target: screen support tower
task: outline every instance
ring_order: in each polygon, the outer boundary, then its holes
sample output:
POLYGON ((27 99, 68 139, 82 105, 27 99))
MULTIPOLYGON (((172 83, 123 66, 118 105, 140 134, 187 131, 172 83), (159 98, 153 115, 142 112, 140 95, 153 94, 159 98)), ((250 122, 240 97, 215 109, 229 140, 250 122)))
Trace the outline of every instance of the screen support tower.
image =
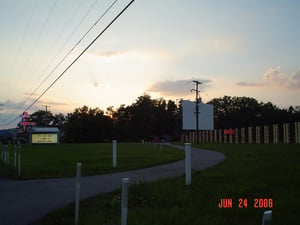
POLYGON ((200 98, 199 97, 199 92, 200 94, 199 88, 199 84, 203 84, 199 81, 195 80, 192 81, 195 83, 196 87, 196 89, 191 89, 192 93, 194 91, 196 95, 196 102, 195 100, 196 108, 196 113, 195 111, 196 119, 196 143, 199 144, 199 122, 198 124, 199 116, 199 108, 198 106, 200 98))

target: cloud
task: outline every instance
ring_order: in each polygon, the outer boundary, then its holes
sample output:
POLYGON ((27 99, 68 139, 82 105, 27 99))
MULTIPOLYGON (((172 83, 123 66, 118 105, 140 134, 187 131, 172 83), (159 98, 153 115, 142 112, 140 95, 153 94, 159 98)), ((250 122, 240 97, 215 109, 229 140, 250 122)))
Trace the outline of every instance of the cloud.
POLYGON ((292 74, 288 82, 289 87, 297 89, 300 89, 300 69, 299 69, 294 72, 292 74))
POLYGON ((244 87, 253 87, 264 86, 264 84, 263 83, 255 82, 237 82, 236 85, 244 87))
POLYGON ((236 83, 236 85, 243 87, 250 87, 269 86, 278 86, 282 88, 289 89, 300 89, 300 69, 297 70, 290 75, 282 72, 281 71, 279 66, 275 68, 269 68, 263 75, 261 80, 257 82, 245 82, 241 81, 236 83))
POLYGON ((281 85, 287 82, 288 78, 288 76, 280 71, 280 67, 279 66, 275 68, 270 68, 263 76, 263 81, 267 83, 274 84, 281 84, 281 85))
POLYGON ((212 81, 207 79, 196 79, 190 78, 192 79, 176 80, 170 80, 157 82, 153 84, 149 87, 147 91, 152 92, 157 92, 163 95, 169 96, 180 97, 185 96, 190 94, 190 90, 194 87, 193 80, 198 80, 203 83, 200 86, 200 91, 205 89, 209 87, 212 81))
POLYGON ((108 51, 100 49, 99 50, 95 49, 91 49, 93 50, 89 50, 88 53, 90 55, 99 57, 103 57, 107 58, 117 56, 122 54, 126 54, 126 51, 108 51))

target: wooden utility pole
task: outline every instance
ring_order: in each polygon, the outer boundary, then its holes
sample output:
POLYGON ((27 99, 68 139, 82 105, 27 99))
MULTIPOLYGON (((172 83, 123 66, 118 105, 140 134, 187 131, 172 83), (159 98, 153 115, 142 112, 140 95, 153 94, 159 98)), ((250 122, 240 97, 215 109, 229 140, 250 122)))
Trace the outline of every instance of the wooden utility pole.
POLYGON ((200 114, 198 105, 199 101, 199 84, 203 84, 199 81, 195 80, 192 81, 196 84, 196 89, 192 89, 191 91, 195 91, 196 97, 196 102, 195 100, 196 108, 196 113, 195 111, 196 119, 196 143, 199 144, 199 112, 200 114))
POLYGON ((44 127, 48 126, 47 125, 46 120, 48 109, 48 107, 51 107, 48 105, 42 105, 42 107, 45 107, 45 112, 46 112, 44 116, 44 127))
POLYGON ((48 105, 42 105, 42 107, 45 107, 46 114, 48 111, 48 107, 51 107, 48 105))

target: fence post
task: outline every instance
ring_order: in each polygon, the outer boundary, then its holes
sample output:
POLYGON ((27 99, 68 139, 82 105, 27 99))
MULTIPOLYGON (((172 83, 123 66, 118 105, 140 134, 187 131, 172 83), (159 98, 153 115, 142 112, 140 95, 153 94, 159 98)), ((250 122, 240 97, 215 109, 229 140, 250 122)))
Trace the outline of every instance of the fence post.
POLYGON ((261 131, 259 126, 256 126, 256 144, 260 144, 261 143, 260 138, 261 137, 260 132, 261 131))
POLYGON ((217 130, 214 130, 214 142, 216 143, 218 139, 217 138, 217 130))
POLYGON ((4 145, 1 145, 1 160, 4 161, 4 145))
POLYGON ((4 153, 4 159, 3 160, 4 164, 7 164, 7 145, 4 145, 4 149, 3 147, 4 153))
POLYGON ((241 143, 244 144, 245 144, 245 128, 241 128, 241 143))
POLYGON ((251 144, 253 143, 253 138, 252 131, 252 127, 248 127, 248 143, 251 144))
POLYGON ((264 128, 264 144, 269 144, 269 127, 265 125, 264 128))
POLYGON ((18 176, 21 176, 21 148, 20 141, 18 141, 18 176))
POLYGON ((296 122, 295 125, 295 142, 296 144, 300 144, 300 122, 296 122))
POLYGON ((290 128, 289 123, 285 123, 283 124, 284 142, 285 144, 289 144, 290 142, 290 128))
POLYGON ((265 211, 263 215, 262 225, 271 225, 272 211, 273 210, 267 210, 269 211, 265 211))
POLYGON ((126 225, 127 223, 128 206, 128 190, 129 182, 129 178, 123 178, 122 181, 122 191, 121 214, 121 225, 126 225))
POLYGON ((185 143, 185 177, 186 185, 190 185, 191 183, 191 143, 185 143))
MULTIPOLYGON (((232 144, 233 140, 233 134, 229 134, 229 143, 232 144)), ((229 130, 231 130, 230 128, 229 130)))
POLYGON ((238 128, 235 128, 235 144, 238 144, 239 142, 239 133, 238 130, 239 132, 238 128))
POLYGON ((222 143, 222 129, 219 129, 219 143, 222 143))
POLYGON ((18 168, 17 167, 17 146, 15 142, 14 147, 14 169, 18 168))
POLYGON ((79 218, 80 196, 80 184, 81 168, 81 163, 77 163, 76 166, 76 188, 75 205, 75 225, 78 225, 79 218))
POLYGON ((273 142, 274 144, 278 144, 279 143, 278 138, 279 133, 278 130, 278 124, 273 124, 273 142))
POLYGON ((113 142, 113 168, 116 168, 117 166, 117 141, 115 140, 111 141, 113 142))

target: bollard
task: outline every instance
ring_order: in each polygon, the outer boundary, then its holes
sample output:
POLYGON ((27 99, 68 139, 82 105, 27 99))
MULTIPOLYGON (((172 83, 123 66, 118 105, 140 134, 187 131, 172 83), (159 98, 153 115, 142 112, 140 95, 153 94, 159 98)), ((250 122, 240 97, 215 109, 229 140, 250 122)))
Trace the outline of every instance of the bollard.
POLYGON ((121 225, 126 225, 127 223, 128 204, 128 190, 129 182, 129 178, 123 178, 122 181, 122 194, 121 211, 121 225))
POLYGON ((263 215, 262 225, 271 225, 272 211, 273 210, 267 210, 269 211, 265 211, 263 215))
POLYGON ((20 142, 18 142, 18 176, 21 176, 21 149, 20 142))
POLYGON ((191 143, 185 143, 185 177, 186 185, 190 185, 191 183, 191 143))
POLYGON ((116 168, 117 166, 117 141, 115 140, 111 141, 113 142, 113 168, 116 168))
POLYGON ((80 196, 80 184, 81 168, 81 163, 77 163, 76 166, 76 189, 75 206, 75 225, 78 225, 79 216, 79 212, 80 196))

